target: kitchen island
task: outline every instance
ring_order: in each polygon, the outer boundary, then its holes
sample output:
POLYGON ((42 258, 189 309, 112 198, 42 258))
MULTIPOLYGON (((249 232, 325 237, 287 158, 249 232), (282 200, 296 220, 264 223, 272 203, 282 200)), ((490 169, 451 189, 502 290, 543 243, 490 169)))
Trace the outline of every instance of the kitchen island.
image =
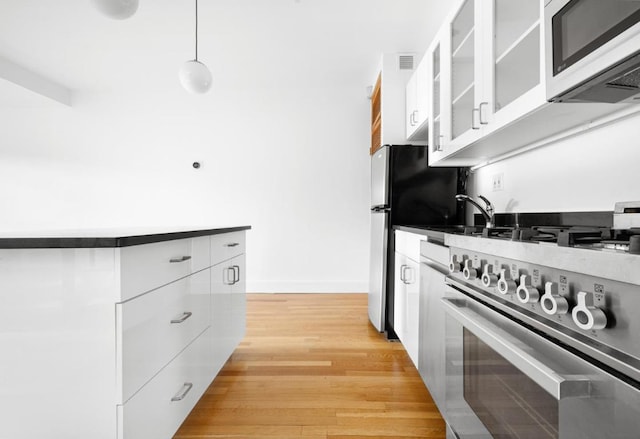
POLYGON ((1 437, 20 439, 43 438, 92 438, 157 439, 170 438, 204 392, 244 335, 246 318, 245 291, 245 233, 251 226, 205 228, 83 230, 0 233, 0 346, 2 354, 0 365, 0 403, 1 437))

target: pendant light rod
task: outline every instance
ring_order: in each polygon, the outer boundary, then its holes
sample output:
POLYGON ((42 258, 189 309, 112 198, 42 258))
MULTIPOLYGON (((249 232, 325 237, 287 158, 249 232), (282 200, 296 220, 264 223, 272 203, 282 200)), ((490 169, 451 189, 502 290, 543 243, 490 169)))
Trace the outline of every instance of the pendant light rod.
POLYGON ((198 58, 198 0, 195 0, 195 59, 197 62, 198 58))

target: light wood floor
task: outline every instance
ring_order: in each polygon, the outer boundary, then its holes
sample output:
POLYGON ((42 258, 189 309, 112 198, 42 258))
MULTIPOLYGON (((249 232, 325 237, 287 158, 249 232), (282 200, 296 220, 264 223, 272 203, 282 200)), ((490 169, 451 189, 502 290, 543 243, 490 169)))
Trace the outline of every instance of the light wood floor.
POLYGON ((339 439, 344 438, 445 438, 444 423, 417 371, 400 343, 389 343, 368 323, 366 294, 249 294, 248 300, 246 337, 176 434, 174 439, 213 438, 339 439))

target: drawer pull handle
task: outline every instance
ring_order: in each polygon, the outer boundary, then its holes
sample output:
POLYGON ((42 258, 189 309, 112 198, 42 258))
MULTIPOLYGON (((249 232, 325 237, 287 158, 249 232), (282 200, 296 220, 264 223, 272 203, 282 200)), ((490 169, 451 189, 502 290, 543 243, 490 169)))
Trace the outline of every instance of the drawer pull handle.
POLYGON ((192 316, 192 312, 184 312, 181 318, 171 320, 172 325, 173 324, 177 324, 182 323, 192 316))
POLYGON ((171 398, 171 401, 174 402, 183 400, 192 388, 193 387, 193 383, 186 382, 183 386, 182 391, 177 395, 171 398))
POLYGON ((191 259, 191 256, 183 256, 179 258, 172 258, 170 259, 170 263, 179 263, 184 262, 191 259))
POLYGON ((224 246, 231 247, 235 247, 239 245, 239 243, 237 242, 232 242, 234 243, 229 243, 224 246))

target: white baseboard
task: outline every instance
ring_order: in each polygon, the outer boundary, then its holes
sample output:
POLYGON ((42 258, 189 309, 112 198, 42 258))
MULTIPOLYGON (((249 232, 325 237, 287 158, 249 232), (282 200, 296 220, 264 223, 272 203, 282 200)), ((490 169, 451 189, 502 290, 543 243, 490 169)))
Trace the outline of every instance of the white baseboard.
POLYGON ((250 293, 366 293, 368 290, 368 282, 357 282, 341 281, 329 282, 325 281, 309 282, 273 281, 253 281, 247 280, 247 292, 250 293))

